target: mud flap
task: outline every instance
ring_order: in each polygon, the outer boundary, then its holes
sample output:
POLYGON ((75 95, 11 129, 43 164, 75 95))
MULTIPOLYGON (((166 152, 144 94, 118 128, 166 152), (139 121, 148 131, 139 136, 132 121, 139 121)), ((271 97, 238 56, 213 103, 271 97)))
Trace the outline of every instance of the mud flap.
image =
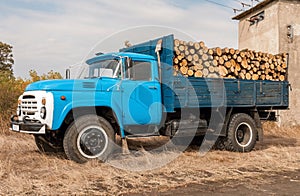
POLYGON ((121 139, 122 145, 121 143, 122 147, 122 154, 126 155, 129 154, 130 154, 130 153, 127 142, 126 137, 121 139))

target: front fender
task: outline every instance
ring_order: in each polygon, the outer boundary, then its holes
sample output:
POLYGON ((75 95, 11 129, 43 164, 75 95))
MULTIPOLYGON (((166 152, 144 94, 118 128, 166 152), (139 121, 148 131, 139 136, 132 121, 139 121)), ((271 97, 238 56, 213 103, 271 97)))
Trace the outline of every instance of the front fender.
POLYGON ((121 135, 124 135, 122 120, 122 113, 121 106, 118 100, 111 100, 109 96, 103 96, 105 95, 94 97, 96 96, 90 96, 86 95, 83 97, 77 97, 75 100, 73 95, 73 97, 69 95, 66 99, 67 100, 61 100, 59 96, 55 98, 55 103, 53 119, 53 123, 52 130, 58 130, 61 126, 63 124, 64 120, 69 113, 73 110, 80 108, 89 108, 90 113, 96 113, 96 107, 102 107, 111 108, 112 110, 115 114, 119 125, 121 130, 121 135), (94 112, 93 110, 94 107, 94 112))

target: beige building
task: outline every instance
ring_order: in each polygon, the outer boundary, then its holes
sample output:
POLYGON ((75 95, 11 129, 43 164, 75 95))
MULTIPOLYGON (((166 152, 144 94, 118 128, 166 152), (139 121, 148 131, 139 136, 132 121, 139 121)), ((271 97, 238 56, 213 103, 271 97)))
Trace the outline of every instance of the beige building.
POLYGON ((276 54, 285 52, 289 53, 289 58, 288 63, 289 67, 288 76, 290 82, 292 86, 292 91, 290 94, 290 110, 288 111, 280 112, 280 122, 284 125, 300 125, 300 0, 265 0, 254 7, 234 17, 233 20, 239 20, 239 49, 249 48, 254 50, 276 54))

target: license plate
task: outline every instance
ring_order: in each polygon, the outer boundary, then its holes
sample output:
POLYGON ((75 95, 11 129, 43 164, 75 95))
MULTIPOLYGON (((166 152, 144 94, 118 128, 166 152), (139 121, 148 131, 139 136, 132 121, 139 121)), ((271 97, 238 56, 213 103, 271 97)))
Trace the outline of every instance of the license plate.
POLYGON ((14 125, 13 123, 12 128, 12 130, 15 131, 19 132, 19 130, 20 132, 19 125, 14 125))

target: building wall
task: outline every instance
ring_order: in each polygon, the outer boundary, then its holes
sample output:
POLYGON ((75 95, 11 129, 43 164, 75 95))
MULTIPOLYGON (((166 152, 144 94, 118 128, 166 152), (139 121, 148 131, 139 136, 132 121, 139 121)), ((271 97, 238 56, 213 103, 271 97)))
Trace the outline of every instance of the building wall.
POLYGON ((300 0, 297 1, 281 1, 277 4, 279 4, 279 30, 280 34, 279 39, 279 52, 289 52, 289 73, 288 77, 290 82, 292 86, 292 90, 290 93, 290 111, 285 112, 281 112, 281 119, 283 124, 296 125, 294 124, 300 125, 300 0), (287 35, 288 30, 287 29, 287 25, 291 25, 293 30, 293 40, 289 39, 287 35))
POLYGON ((239 48, 242 49, 247 48, 258 51, 263 51, 261 52, 267 51, 271 53, 277 54, 279 50, 279 34, 278 27, 279 29, 278 18, 278 11, 279 7, 277 3, 271 3, 264 9, 259 9, 242 19, 239 24, 239 48), (265 11, 265 16, 264 20, 257 23, 257 24, 252 25, 246 20, 262 11, 265 11))
POLYGON ((239 48, 242 49, 247 48, 259 51, 275 54, 286 52, 289 52, 289 80, 292 86, 293 91, 290 94, 290 110, 280 112, 280 123, 283 125, 300 125, 300 0, 276 0, 264 7, 255 11, 241 19, 239 25, 239 48), (246 19, 259 13, 264 10, 265 12, 265 19, 257 24, 250 26, 250 22, 246 19), (287 35, 287 24, 292 26, 294 35, 293 40, 290 40, 287 35))

